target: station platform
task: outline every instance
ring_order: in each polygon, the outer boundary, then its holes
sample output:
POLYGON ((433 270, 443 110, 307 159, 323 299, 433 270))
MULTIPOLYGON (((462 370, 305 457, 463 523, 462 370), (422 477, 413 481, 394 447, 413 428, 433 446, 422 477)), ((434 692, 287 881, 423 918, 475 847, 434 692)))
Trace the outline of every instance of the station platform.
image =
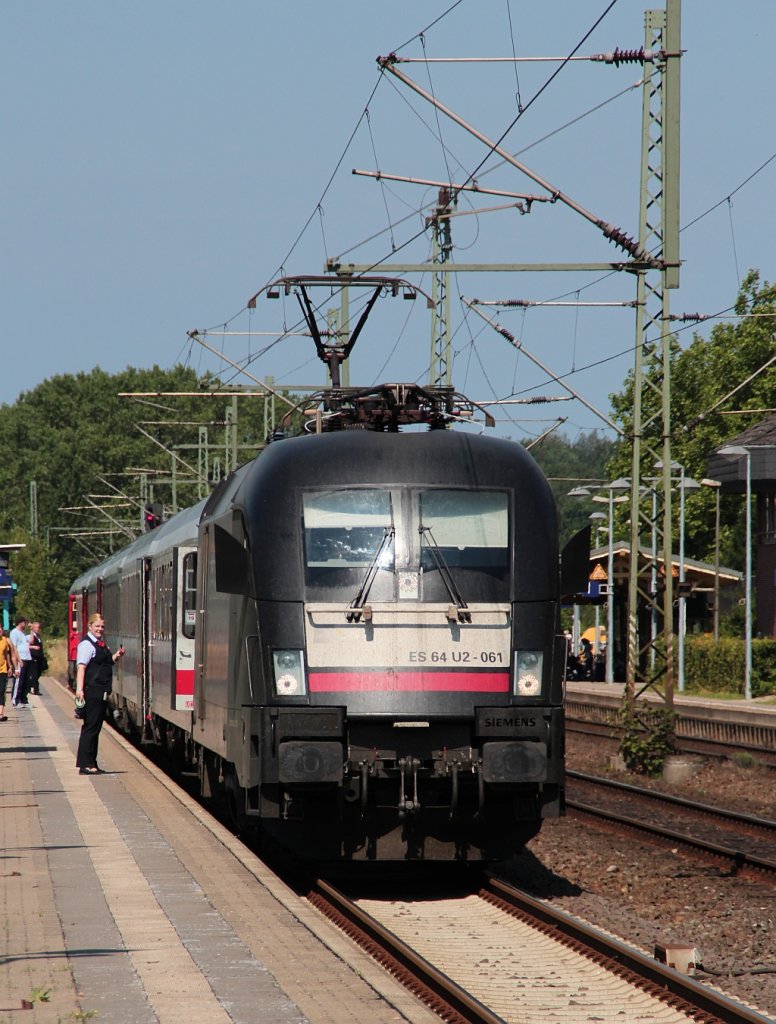
MULTIPOLYGON (((747 700, 743 698, 719 699, 698 696, 684 692, 673 695, 673 708, 677 716, 676 735, 685 740, 704 740, 735 744, 755 750, 776 751, 776 702, 772 696, 747 700)), ((622 704, 625 686, 621 683, 602 683, 586 681, 566 681, 566 717, 591 721, 601 724, 612 722, 622 704)), ((657 704, 663 703, 658 695, 647 691, 642 698, 657 704)))
MULTIPOLYGON (((776 696, 746 700, 742 697, 714 698, 675 691, 673 697, 674 707, 680 712, 684 711, 691 712, 695 709, 704 708, 722 713, 745 715, 749 714, 763 716, 767 719, 772 716, 776 722, 776 696)), ((625 689, 625 683, 611 683, 571 680, 565 683, 566 697, 581 696, 597 697, 604 701, 621 702, 625 689)), ((644 699, 661 701, 657 695, 648 690, 644 694, 644 699)))
POLYGON ((59 683, 47 677, 29 709, 7 708, 8 720, 0 725, 0 839, 2 843, 0 975, 0 1020, 31 1024, 94 1020, 99 1024, 257 1024, 336 1024, 368 1020, 386 1024, 408 1021, 424 1024, 439 1020, 307 903, 288 888, 205 811, 146 761, 117 733, 106 726, 100 738, 100 761, 106 775, 80 776, 74 764, 80 725, 73 717, 72 697, 59 683))

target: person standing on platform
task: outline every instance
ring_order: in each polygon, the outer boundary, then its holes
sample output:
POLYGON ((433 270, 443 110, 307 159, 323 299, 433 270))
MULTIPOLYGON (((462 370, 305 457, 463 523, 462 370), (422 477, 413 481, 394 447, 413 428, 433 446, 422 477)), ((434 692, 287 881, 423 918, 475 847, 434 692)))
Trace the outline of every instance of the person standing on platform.
POLYGON ((13 691, 12 703, 14 707, 29 708, 28 696, 29 684, 29 670, 31 659, 28 635, 23 631, 28 621, 24 616, 19 616, 16 621, 16 627, 9 633, 9 638, 15 650, 17 665, 17 674, 13 691))
POLYGON ((120 647, 116 654, 112 653, 103 640, 105 625, 103 617, 99 614, 93 614, 88 621, 88 632, 78 645, 77 654, 76 699, 81 698, 85 701, 82 716, 82 727, 77 754, 76 765, 81 775, 94 775, 104 773, 97 765, 98 742, 105 715, 105 702, 112 689, 113 664, 124 655, 124 648, 120 647))
POLYGON ((591 642, 586 638, 582 636, 580 654, 579 658, 582 670, 582 678, 589 680, 593 678, 593 670, 594 660, 591 642))
POLYGON ((40 695, 39 681, 41 675, 47 666, 44 662, 43 642, 40 633, 40 622, 34 621, 31 626, 31 630, 29 636, 29 642, 31 659, 29 669, 29 693, 36 695, 40 695))
POLYGON ((2 627, 0 627, 0 722, 8 721, 5 712, 5 695, 8 678, 10 677, 12 681, 12 687, 15 674, 15 652, 13 647, 9 640, 5 635, 2 627))

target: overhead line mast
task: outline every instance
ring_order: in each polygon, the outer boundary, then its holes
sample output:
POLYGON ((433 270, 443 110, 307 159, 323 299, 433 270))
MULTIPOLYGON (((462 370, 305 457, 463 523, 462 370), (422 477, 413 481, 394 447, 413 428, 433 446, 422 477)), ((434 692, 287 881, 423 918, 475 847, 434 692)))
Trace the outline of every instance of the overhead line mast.
POLYGON ((623 231, 594 214, 568 195, 547 181, 502 147, 467 122, 451 109, 438 101, 434 95, 425 90, 398 69, 396 54, 378 58, 378 63, 383 70, 389 72, 430 103, 439 111, 472 135, 487 147, 491 153, 496 154, 547 191, 548 195, 569 207, 600 230, 606 238, 622 249, 635 259, 651 264, 656 261, 635 241, 627 236, 623 231))
MULTIPOLYGON (((450 328, 449 280, 452 273, 492 271, 598 271, 659 269, 659 262, 621 229, 592 213, 518 160, 401 72, 396 65, 413 62, 390 54, 377 59, 379 66, 401 81, 509 164, 546 190, 546 194, 530 194, 482 188, 473 176, 461 183, 440 182, 374 171, 354 169, 353 174, 416 184, 439 186, 438 200, 426 222, 433 232, 432 259, 425 264, 381 263, 383 269, 398 273, 432 273, 432 325, 428 386, 449 386, 452 374, 450 328), (596 263, 498 264, 457 264, 452 261, 451 217, 458 215, 454 208, 460 191, 506 196, 518 200, 509 206, 524 214, 530 213, 533 202, 563 203, 598 228, 606 238, 625 251, 631 258, 620 262, 596 263)), ((657 62, 664 59, 665 54, 642 48, 638 50, 615 50, 610 53, 594 55, 583 59, 614 64, 657 62)), ((335 258, 327 260, 325 269, 351 282, 374 269, 374 264, 344 263, 335 258)))
MULTIPOLYGON (((399 65, 427 60, 410 61, 393 54, 378 58, 379 67, 399 80, 547 192, 549 202, 561 202, 586 219, 632 258, 620 264, 610 264, 607 269, 626 269, 637 274, 635 362, 633 384, 632 457, 630 510, 631 532, 627 619, 626 710, 632 714, 634 700, 650 687, 673 706, 673 625, 671 459, 669 291, 679 286, 679 112, 681 40, 680 0, 666 0, 666 9, 645 11, 645 43, 640 49, 615 51, 583 58, 615 65, 641 63, 644 67, 639 233, 637 240, 580 205, 437 100, 400 70, 399 65), (640 568, 639 535, 646 521, 653 533, 652 551, 646 571, 640 568), (652 491, 663 501, 654 500, 652 518, 642 513, 642 462, 648 463, 643 479, 651 478, 652 491), (638 636, 639 607, 647 603, 653 625, 648 638, 638 636), (664 583, 658 588, 650 581, 660 577, 658 563, 662 562, 664 583), (654 464, 661 466, 661 478, 654 482, 654 464)), ((427 223, 434 228, 434 254, 431 264, 382 266, 403 273, 434 270, 434 325, 430 382, 450 372, 449 343, 443 344, 443 331, 447 331, 447 285, 450 273, 465 270, 572 269, 572 265, 453 265, 449 232, 450 212, 459 191, 480 190, 475 179, 460 184, 440 183, 439 201, 427 223)), ((326 269, 351 276, 373 268, 329 260, 326 269)), ((373 176, 403 179, 377 171, 373 176)), ((475 302, 467 303, 476 313, 475 302)), ((679 629, 683 629, 681 607, 679 629)))
MULTIPOLYGON (((628 636, 626 678, 626 714, 632 715, 636 698, 650 688, 662 697, 669 710, 673 705, 674 681, 674 592, 672 574, 672 481, 675 477, 671 453, 670 329, 669 290, 679 287, 679 116, 681 43, 680 30, 680 0, 666 0, 666 9, 645 11, 645 48, 665 55, 645 75, 643 91, 640 218, 639 241, 656 259, 653 267, 638 270, 633 409, 630 514, 630 559, 628 585, 628 636), (656 492, 651 514, 643 513, 641 482, 648 479, 656 492), (653 541, 642 564, 638 537, 644 524, 650 528, 653 541), (647 607, 651 624, 649 637, 639 634, 639 607, 647 607)), ((682 631, 684 594, 680 594, 678 631, 682 631)))

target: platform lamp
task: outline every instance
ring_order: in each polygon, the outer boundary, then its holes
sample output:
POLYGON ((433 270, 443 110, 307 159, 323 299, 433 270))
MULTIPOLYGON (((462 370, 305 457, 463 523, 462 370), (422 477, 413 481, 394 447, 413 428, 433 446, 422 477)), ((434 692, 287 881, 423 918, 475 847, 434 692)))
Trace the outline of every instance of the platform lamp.
POLYGON ((738 445, 727 445, 717 450, 718 454, 724 456, 746 457, 746 580, 745 603, 745 688, 744 693, 745 699, 750 700, 752 695, 751 686, 752 664, 752 624, 751 620, 752 592, 752 528, 751 505, 751 453, 748 448, 738 445))
MULTIPOLYGON (((673 461, 670 468, 679 471, 678 481, 680 501, 679 534, 678 618, 677 629, 677 688, 679 692, 683 692, 685 688, 685 647, 686 625, 686 598, 684 585, 686 580, 685 551, 685 491, 699 489, 700 485, 693 479, 685 475, 685 468, 682 464, 673 461)), ((663 464, 661 459, 654 463, 656 469, 663 470, 663 464)))
MULTIPOLYGON (((593 523, 595 531, 595 543, 596 549, 599 545, 599 539, 600 531, 603 527, 601 521, 606 519, 605 513, 599 512, 594 512, 589 516, 589 520, 593 523)), ((600 616, 599 605, 595 604, 595 651, 596 655, 600 654, 600 616)), ((609 641, 608 633, 607 635, 607 646, 609 641)))
POLYGON ((614 646, 614 538, 613 508, 615 501, 619 502, 628 501, 627 497, 622 495, 617 498, 613 497, 616 491, 630 490, 630 480, 626 478, 618 478, 600 488, 608 493, 608 498, 601 495, 596 495, 591 499, 596 502, 607 502, 609 507, 608 516, 609 537, 608 542, 608 556, 607 623, 606 670, 606 682, 611 684, 614 680, 613 662, 614 646))
POLYGON ((714 602, 713 625, 713 637, 715 642, 719 640, 719 611, 720 589, 720 504, 721 482, 708 478, 703 478, 700 482, 702 486, 713 488, 715 492, 715 527, 714 560, 715 571, 714 578, 714 602))
POLYGON ((685 475, 684 467, 681 468, 680 484, 680 549, 679 580, 679 596, 678 609, 679 613, 678 634, 678 664, 677 683, 678 691, 683 692, 685 688, 685 647, 687 612, 685 588, 686 575, 685 540, 686 531, 685 526, 685 497, 687 490, 700 490, 700 485, 693 479, 685 475))
MULTIPOLYGON (((572 630, 572 653, 576 654, 579 649, 580 640, 579 606, 575 600, 573 607, 572 630)), ((571 489, 566 495, 576 498, 591 498, 591 491, 586 487, 582 486, 578 486, 571 489)))

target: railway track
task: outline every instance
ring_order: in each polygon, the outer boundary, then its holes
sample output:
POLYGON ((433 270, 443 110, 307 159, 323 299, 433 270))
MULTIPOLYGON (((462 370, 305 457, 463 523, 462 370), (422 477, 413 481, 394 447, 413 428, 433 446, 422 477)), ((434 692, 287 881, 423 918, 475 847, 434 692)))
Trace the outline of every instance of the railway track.
MULTIPOLYGON (((677 713, 675 745, 677 752, 696 754, 722 759, 748 755, 761 766, 776 768, 776 718, 768 707, 739 709, 732 706, 722 711, 678 701, 673 707, 677 713)), ((566 705, 566 728, 568 732, 597 737, 616 746, 623 731, 616 720, 621 700, 620 695, 570 693, 566 705)))
MULTIPOLYGON (((765 1024, 768 1018, 731 998, 669 967, 601 930, 519 890, 504 880, 490 878, 479 889, 468 880, 462 895, 460 885, 452 897, 432 884, 432 898, 395 898, 395 891, 406 891, 406 882, 394 876, 389 897, 350 896, 325 879, 307 880, 298 869, 293 878, 275 862, 269 865, 320 913, 339 928, 439 1018, 453 1024, 521 1024, 556 1016, 573 1021, 594 1019, 600 1024, 626 1024, 648 1020, 655 1024, 694 1021, 704 1024, 765 1024)), ((368 885, 374 886, 373 876, 367 873, 368 885)))
MULTIPOLYGON (((471 1021, 502 1022, 547 1020, 560 1007, 566 1011, 558 1018, 575 1021, 594 1018, 604 1024, 626 1024, 630 1020, 668 1022, 693 1020, 705 1023, 764 1024, 769 1018, 689 978, 684 977, 600 931, 494 880, 480 891, 469 892, 462 898, 424 900, 347 900, 318 884, 311 892, 311 905, 334 921, 339 914, 356 922, 347 926, 347 933, 441 1018, 456 1024, 471 1021), (354 918, 346 906, 348 902, 359 908, 354 918), (386 946, 380 933, 396 937, 386 946), (321 900, 331 901, 335 912, 323 906, 321 900)), ((137 749, 131 756, 146 761, 137 749)))
MULTIPOLYGON (((709 758, 730 759, 746 754, 765 768, 776 768, 776 752, 762 746, 752 745, 719 739, 695 739, 684 736, 678 736, 676 742, 677 754, 699 754, 709 758)), ((566 718, 566 731, 585 736, 594 736, 611 744, 612 751, 616 749, 622 731, 618 725, 608 725, 603 722, 591 722, 581 719, 566 718)))
POLYGON ((567 771, 567 809, 577 816, 584 816, 607 823, 615 828, 639 832, 659 841, 680 846, 716 864, 724 864, 728 872, 776 882, 776 822, 749 815, 700 804, 686 799, 574 771, 567 771))
MULTIPOLYGON (((696 754, 719 759, 730 759, 747 753, 759 764, 765 767, 776 769, 776 751, 759 746, 711 739, 700 739, 678 736, 675 744, 677 753, 696 754)), ((568 732, 595 737, 610 742, 614 751, 618 745, 622 731, 617 725, 566 717, 566 728, 568 732)))
POLYGON ((767 1018, 570 916, 493 877, 478 891, 453 898, 420 900, 351 898, 324 880, 318 880, 307 895, 311 902, 450 1024, 508 1024, 545 1019, 588 1020, 626 1024, 631 1021, 763 1024, 767 1018))

